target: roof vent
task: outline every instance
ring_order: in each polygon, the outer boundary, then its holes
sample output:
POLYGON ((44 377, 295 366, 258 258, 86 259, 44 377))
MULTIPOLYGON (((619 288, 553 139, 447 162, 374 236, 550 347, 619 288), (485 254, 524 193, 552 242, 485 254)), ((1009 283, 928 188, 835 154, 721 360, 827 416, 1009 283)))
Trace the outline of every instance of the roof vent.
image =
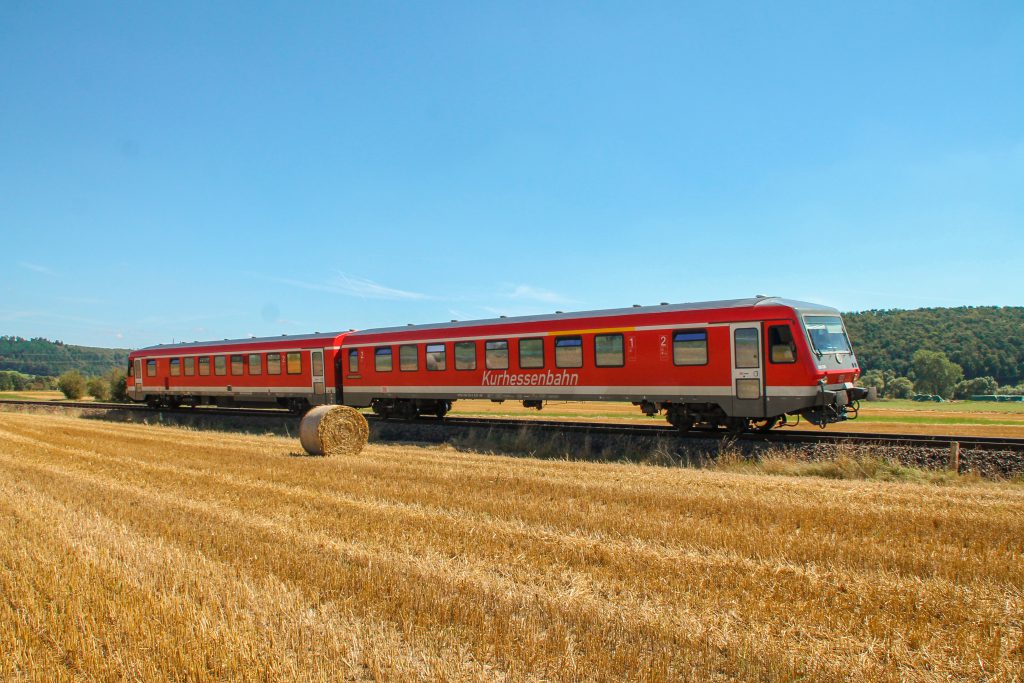
POLYGON ((449 322, 454 323, 458 322, 458 320, 454 319, 453 319, 449 322))
POLYGON ((768 296, 759 294, 755 296, 755 298, 760 299, 769 298, 768 296))
POLYGON ((633 304, 632 307, 635 308, 639 308, 642 306, 639 304, 633 304))
POLYGON ((666 306, 670 304, 667 302, 660 302, 661 307, 662 306, 666 306))
POLYGON ((560 310, 558 310, 554 313, 559 314, 563 314, 564 312, 560 310))
POLYGON ((502 320, 503 319, 507 318, 507 315, 501 315, 499 316, 502 320))
POLYGON ((413 326, 415 325, 413 323, 409 323, 406 325, 410 327, 413 326))

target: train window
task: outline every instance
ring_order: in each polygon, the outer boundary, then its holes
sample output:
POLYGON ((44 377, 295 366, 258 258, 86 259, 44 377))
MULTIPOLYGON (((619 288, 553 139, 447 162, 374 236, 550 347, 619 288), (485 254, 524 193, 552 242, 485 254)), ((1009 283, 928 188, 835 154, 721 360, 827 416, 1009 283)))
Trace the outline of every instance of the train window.
POLYGON ((156 368, 157 368, 155 359, 150 359, 146 361, 146 373, 148 377, 152 377, 156 376, 156 368))
POLYGON ((207 356, 203 356, 198 359, 199 363, 199 375, 204 376, 210 375, 210 358, 207 356))
POLYGON ((392 355, 392 351, 391 347, 379 347, 375 349, 375 370, 379 372, 388 372, 392 370, 393 366, 392 355))
POLYGON ((576 336, 570 337, 557 337, 555 341, 555 365, 559 368, 577 368, 583 366, 583 356, 582 337, 576 336))
POLYGON ((171 358, 169 362, 169 374, 172 376, 180 376, 181 372, 180 358, 171 358))
POLYGON ((703 330, 676 331, 673 336, 673 361, 676 366, 697 365, 704 365, 708 362, 707 339, 707 332, 703 330))
POLYGON ((358 373, 359 353, 357 349, 351 349, 348 353, 348 369, 349 373, 358 373))
POLYGON ((425 348, 425 362, 427 371, 441 371, 446 370, 446 349, 444 344, 427 344, 425 348))
POLYGON ((129 360, 127 372, 127 376, 130 377, 134 376, 134 369, 133 365, 135 365, 130 361, 129 360))
POLYGON ((288 352, 286 355, 286 370, 287 374, 302 374, 301 352, 288 352))
POLYGON ((244 357, 241 355, 231 355, 231 375, 243 375, 244 371, 244 357))
POLYGON ((399 345, 399 363, 401 371, 418 371, 418 348, 415 344, 399 345))
POLYGON ((594 336, 595 352, 595 365, 599 367, 620 367, 624 365, 624 339, 622 334, 599 334, 594 336))
POLYGON ((758 368, 760 364, 759 355, 758 333, 757 329, 751 328, 739 328, 734 331, 734 336, 735 342, 734 347, 736 368, 758 368))
POLYGON ((525 369, 535 369, 544 367, 544 351, 542 338, 530 338, 526 339, 520 339, 518 344, 519 348, 519 367, 525 369))
POLYGON ((324 375, 323 362, 323 356, 321 351, 311 352, 311 363, 313 376, 317 377, 321 377, 324 375))
POLYGON ((760 380, 756 378, 742 378, 736 380, 736 397, 739 399, 759 399, 761 395, 760 380))
POLYGON ((485 344, 485 367, 488 369, 508 369, 509 365, 508 342, 504 340, 498 341, 487 341, 485 344))
POLYGON ((268 353, 266 357, 267 359, 267 375, 281 375, 281 353, 268 353))
POLYGON ((248 354, 248 371, 250 375, 262 375, 262 356, 258 353, 248 354))
POLYGON ((187 357, 183 359, 184 371, 184 375, 189 376, 195 375, 195 357, 187 357))
POLYGON ((458 342, 454 343, 455 367, 456 370, 476 370, 476 342, 458 342))
POLYGON ((226 356, 220 355, 214 357, 214 375, 227 375, 227 360, 226 356))
POLYGON ((853 353, 840 316, 805 316, 804 321, 813 348, 818 354, 831 353, 853 353))
POLYGON ((770 352, 770 359, 772 363, 780 364, 796 362, 796 345, 791 331, 788 325, 773 325, 768 328, 768 333, 770 352))

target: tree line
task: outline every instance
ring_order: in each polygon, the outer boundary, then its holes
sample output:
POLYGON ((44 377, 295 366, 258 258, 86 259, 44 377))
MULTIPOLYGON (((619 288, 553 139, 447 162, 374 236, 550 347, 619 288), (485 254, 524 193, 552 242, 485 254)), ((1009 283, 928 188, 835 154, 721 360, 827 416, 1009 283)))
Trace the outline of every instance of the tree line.
POLYGON ((16 371, 25 375, 42 376, 57 376, 67 371, 76 370, 90 376, 102 375, 112 368, 125 368, 127 363, 128 349, 89 347, 72 345, 59 341, 52 341, 39 337, 28 339, 19 336, 3 335, 0 339, 0 371, 16 371))
MULTIPOLYGON (((962 369, 962 377, 956 381, 989 378, 999 386, 1014 387, 1024 382, 1024 307, 984 307, 926 308, 911 310, 874 310, 843 314, 847 330, 862 369, 911 378, 922 371, 927 361, 916 359, 916 354, 921 350, 944 354, 947 360, 962 369)), ((941 386, 948 389, 949 383, 943 379, 941 386)), ((936 365, 935 357, 928 357, 931 364, 936 365)), ((946 369, 956 375, 955 370, 946 369)))

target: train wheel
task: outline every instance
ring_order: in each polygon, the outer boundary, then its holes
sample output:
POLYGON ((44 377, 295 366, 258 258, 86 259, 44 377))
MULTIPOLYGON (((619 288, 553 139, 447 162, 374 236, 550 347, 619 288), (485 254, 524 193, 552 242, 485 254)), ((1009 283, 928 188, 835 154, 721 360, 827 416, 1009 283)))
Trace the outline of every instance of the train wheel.
POLYGON ((444 418, 447 413, 450 409, 451 405, 449 402, 443 401, 439 401, 435 409, 434 414, 438 419, 444 418))
POLYGON ((395 414, 399 419, 410 420, 414 419, 418 417, 418 412, 413 402, 409 400, 400 400, 395 407, 395 414))
POLYGON ((162 405, 162 402, 159 397, 150 396, 146 399, 146 403, 149 408, 156 410, 160 409, 162 405))
POLYGON ((752 432, 763 434, 767 433, 777 425, 779 421, 779 417, 775 417, 771 418, 767 418, 763 420, 757 420, 751 421, 750 428, 752 432))
POLYGON ((694 420, 688 414, 680 410, 674 408, 670 408, 667 413, 666 417, 668 422, 682 432, 687 432, 694 426, 694 420))
POLYGON ((750 425, 750 421, 745 418, 740 418, 728 418, 725 423, 727 433, 731 436, 737 436, 747 431, 750 425))
POLYGON ((306 399, 298 398, 289 400, 288 405, 288 409, 292 414, 301 415, 308 411, 310 406, 306 399))

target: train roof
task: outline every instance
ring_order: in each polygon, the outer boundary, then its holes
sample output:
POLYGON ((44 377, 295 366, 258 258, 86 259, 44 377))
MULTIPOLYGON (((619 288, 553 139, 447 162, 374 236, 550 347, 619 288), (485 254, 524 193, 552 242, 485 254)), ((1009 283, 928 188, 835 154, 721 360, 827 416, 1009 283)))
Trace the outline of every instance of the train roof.
POLYGON ((818 304, 776 297, 757 296, 752 298, 644 306, 635 306, 627 308, 607 309, 573 312, 557 312, 550 314, 483 319, 442 323, 399 326, 361 330, 349 333, 348 337, 355 337, 388 333, 466 328, 500 324, 513 324, 539 322, 551 320, 566 320, 591 318, 601 316, 636 315, 685 311, 709 310, 773 305, 792 308, 799 313, 816 312, 839 313, 837 309, 818 304))
POLYGON ((709 310, 773 305, 791 308, 799 313, 816 312, 839 313, 837 309, 818 304, 776 297, 757 296, 752 298, 644 306, 635 306, 627 308, 595 310, 485 319, 387 327, 362 330, 233 339, 198 341, 155 345, 139 349, 133 352, 166 350, 184 348, 289 342, 304 342, 322 340, 335 340, 342 336, 356 337, 388 333, 466 328, 500 324, 512 324, 559 320, 585 319, 601 316, 636 315, 685 311, 709 310))
POLYGON ((335 332, 273 336, 265 337, 251 337, 238 339, 209 340, 155 345, 138 349, 135 351, 151 351, 184 348, 194 348, 214 346, 240 345, 245 344, 263 344, 289 341, 294 342, 302 342, 322 340, 334 340, 341 336, 350 333, 347 331, 335 332))

